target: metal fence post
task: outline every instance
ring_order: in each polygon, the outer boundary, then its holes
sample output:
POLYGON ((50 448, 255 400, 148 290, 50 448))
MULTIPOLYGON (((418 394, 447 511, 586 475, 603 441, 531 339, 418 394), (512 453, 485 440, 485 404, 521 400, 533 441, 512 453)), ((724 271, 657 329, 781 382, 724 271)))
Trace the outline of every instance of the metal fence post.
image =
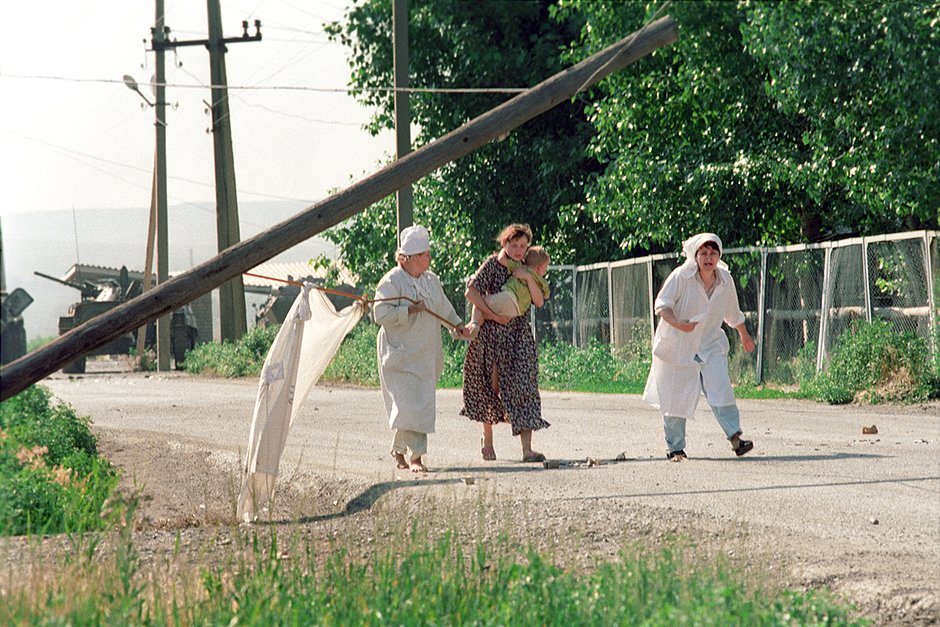
POLYGON ((756 332, 758 340, 757 346, 756 367, 756 381, 759 385, 762 381, 763 358, 764 346, 765 324, 765 314, 767 263, 767 257, 768 253, 767 248, 760 248, 761 258, 758 297, 758 327, 756 332))
POLYGON ((831 273, 831 256, 833 245, 830 243, 825 245, 824 254, 823 281, 819 331, 817 349, 816 368, 817 372, 821 372, 823 368, 825 353, 825 344, 828 331, 829 310, 831 305, 831 289, 830 285, 831 273))
POLYGON ((863 279, 866 320, 870 324, 872 321, 872 310, 873 310, 871 298, 870 275, 868 264, 868 254, 867 254, 869 242, 867 237, 862 237, 862 270, 864 273, 863 279))
POLYGON ((607 271, 607 287, 608 309, 608 313, 609 335, 611 348, 615 348, 615 335, 614 322, 612 276, 612 267, 609 262, 606 269, 607 271))
POLYGON ((572 346, 579 349, 578 335, 578 302, 577 267, 575 266, 572 270, 572 346))
POLYGON ((925 230, 923 238, 924 246, 924 254, 927 283, 928 316, 929 343, 932 354, 936 357, 940 348, 937 344, 937 326, 940 322, 936 313, 936 295, 934 291, 933 262, 931 255, 932 249, 929 231, 925 230))
POLYGON ((647 270, 648 292, 649 297, 648 301, 649 307, 649 316, 651 335, 651 346, 655 335, 655 309, 654 311, 655 296, 653 293, 653 257, 648 257, 646 264, 647 270))

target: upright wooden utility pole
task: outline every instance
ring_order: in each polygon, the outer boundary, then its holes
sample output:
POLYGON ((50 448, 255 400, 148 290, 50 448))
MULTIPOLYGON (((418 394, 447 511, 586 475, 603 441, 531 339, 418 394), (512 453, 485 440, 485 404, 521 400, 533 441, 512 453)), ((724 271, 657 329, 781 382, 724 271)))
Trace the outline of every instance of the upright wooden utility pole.
MULTIPOLYGON (((408 0, 393 0, 393 26, 394 104, 396 139, 396 158, 401 159, 411 152, 410 127, 411 121, 409 95, 407 91, 401 91, 409 87, 408 22, 408 0)), ((414 202, 412 185, 408 184, 396 191, 397 211, 397 231, 399 235, 403 229, 413 224, 413 208, 414 202)))
MULTIPOLYGON (((155 145, 150 214, 148 229, 143 287, 144 292, 150 289, 155 239, 157 251, 157 283, 161 284, 168 280, 168 242, 166 146, 165 51, 169 29, 165 24, 163 0, 155 0, 155 25, 151 28, 152 38, 152 49, 155 53, 154 97, 156 102, 151 102, 140 90, 135 80, 129 75, 124 76, 125 85, 140 96, 150 106, 155 109, 155 145)), ((162 371, 170 370, 170 316, 162 316, 157 321, 156 335, 157 345, 157 368, 162 371)), ((146 333, 146 325, 138 330, 137 350, 143 364, 146 333)))
MULTIPOLYGON (((222 37, 220 0, 207 0, 209 39, 179 41, 157 40, 155 35, 153 47, 158 53, 169 48, 198 45, 204 45, 210 52, 210 71, 212 87, 212 111, 217 212, 217 243, 220 252, 238 243, 240 239, 230 118, 227 91, 227 82, 224 58, 226 44, 261 40, 260 20, 254 20, 255 35, 248 35, 248 21, 242 21, 243 31, 241 37, 227 38, 222 37)), ((247 327, 243 280, 240 275, 219 286, 221 340, 238 340, 245 332, 247 327)), ((157 85, 163 85, 164 81, 160 80, 157 85)), ((159 7, 163 0, 157 0, 159 7)), ((157 11, 162 17, 162 9, 157 11)))
MULTIPOLYGON (((155 163, 154 192, 156 207, 157 284, 161 285, 168 280, 168 215, 166 142, 165 51, 162 45, 166 38, 164 10, 164 0, 156 0, 155 23, 152 33, 155 53, 155 120, 156 156, 155 163)), ((165 315, 158 318, 156 327, 157 353, 157 366, 160 371, 170 371, 170 315, 165 315)))
MULTIPOLYGON (((241 241, 238 215, 235 174, 225 62, 226 42, 222 34, 220 0, 207 0, 209 40, 207 46, 209 51, 212 89, 212 127, 214 147, 217 225, 217 239, 219 253, 241 241)), ((247 332, 246 307, 242 277, 238 276, 219 287, 221 340, 235 341, 247 332)))

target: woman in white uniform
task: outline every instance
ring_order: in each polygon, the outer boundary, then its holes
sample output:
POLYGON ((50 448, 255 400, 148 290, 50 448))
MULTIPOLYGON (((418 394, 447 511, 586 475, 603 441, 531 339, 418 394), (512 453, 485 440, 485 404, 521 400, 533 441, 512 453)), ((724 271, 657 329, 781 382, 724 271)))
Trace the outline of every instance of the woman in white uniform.
POLYGON ((652 348, 652 365, 643 396, 645 401, 660 410, 663 416, 668 459, 679 462, 688 459, 685 450, 686 420, 693 418, 700 394, 704 395, 736 454, 741 456, 753 449, 753 442, 742 438, 740 419, 728 370, 729 341, 721 326, 723 322, 736 329, 746 352, 753 352, 755 345, 745 326, 745 318, 739 307, 735 284, 726 264, 720 261, 722 243, 716 234, 702 233, 687 239, 682 246, 686 261, 668 276, 654 303, 654 309, 661 319, 655 333, 652 348))
POLYGON ((399 248, 396 257, 398 265, 382 278, 376 290, 376 300, 389 299, 375 304, 373 313, 375 322, 381 326, 377 339, 377 352, 380 380, 390 428, 395 431, 391 453, 400 469, 410 468, 414 472, 426 472, 422 457, 427 451, 428 434, 435 431, 435 389, 443 369, 443 357, 440 331, 443 321, 428 312, 433 312, 453 323, 457 334, 466 337, 467 333, 453 306, 445 295, 438 277, 428 270, 431 258, 428 230, 422 226, 411 226, 401 231, 399 248))

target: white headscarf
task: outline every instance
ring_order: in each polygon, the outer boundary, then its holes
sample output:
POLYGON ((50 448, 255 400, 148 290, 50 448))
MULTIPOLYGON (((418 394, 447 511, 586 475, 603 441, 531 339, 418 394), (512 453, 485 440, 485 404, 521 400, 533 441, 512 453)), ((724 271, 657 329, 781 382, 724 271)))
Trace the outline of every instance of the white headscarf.
MULTIPOLYGON (((716 234, 710 233, 700 233, 690 237, 684 242, 682 247, 684 255, 686 259, 682 266, 682 271, 685 276, 689 276, 698 270, 698 267, 695 258, 697 252, 704 243, 713 242, 718 245, 719 254, 723 254, 723 246, 721 240, 716 234)), ((719 260, 717 267, 727 270, 728 266, 723 261, 719 260)))

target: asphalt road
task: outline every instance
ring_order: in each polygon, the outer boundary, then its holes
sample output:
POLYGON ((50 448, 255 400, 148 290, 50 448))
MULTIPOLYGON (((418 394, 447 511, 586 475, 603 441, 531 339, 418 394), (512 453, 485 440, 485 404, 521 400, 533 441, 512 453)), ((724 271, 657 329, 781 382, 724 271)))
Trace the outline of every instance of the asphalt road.
MULTIPOLYGON (((637 396, 543 392, 543 415, 553 426, 535 434, 534 446, 560 467, 521 463, 521 447, 506 425, 495 428, 496 462, 481 461, 479 428, 457 414, 462 404, 459 389, 438 392, 437 433, 430 436, 427 485, 485 483, 498 496, 504 494, 568 511, 612 505, 665 512, 679 520, 691 516, 718 526, 742 526, 776 544, 818 557, 819 568, 842 578, 842 589, 863 600, 881 595, 879 603, 921 604, 918 621, 928 615, 939 621, 940 575, 940 404, 905 406, 834 406, 802 401, 739 401, 745 436, 755 441, 755 451, 736 459, 709 411, 702 407, 688 428, 687 463, 666 462, 660 417, 637 396), (879 433, 863 436, 862 427, 876 425, 879 433)), ((72 378, 59 374, 43 381, 56 395, 93 419, 93 427, 117 437, 160 439, 213 451, 236 466, 246 447, 257 384, 255 380, 219 380, 178 375, 106 374, 72 378)), ((379 390, 316 386, 290 432, 281 467, 284 482, 294 473, 350 479, 366 485, 411 478, 396 470, 388 451, 391 439, 379 390)), ((812 558, 803 567, 813 570, 812 558)))

